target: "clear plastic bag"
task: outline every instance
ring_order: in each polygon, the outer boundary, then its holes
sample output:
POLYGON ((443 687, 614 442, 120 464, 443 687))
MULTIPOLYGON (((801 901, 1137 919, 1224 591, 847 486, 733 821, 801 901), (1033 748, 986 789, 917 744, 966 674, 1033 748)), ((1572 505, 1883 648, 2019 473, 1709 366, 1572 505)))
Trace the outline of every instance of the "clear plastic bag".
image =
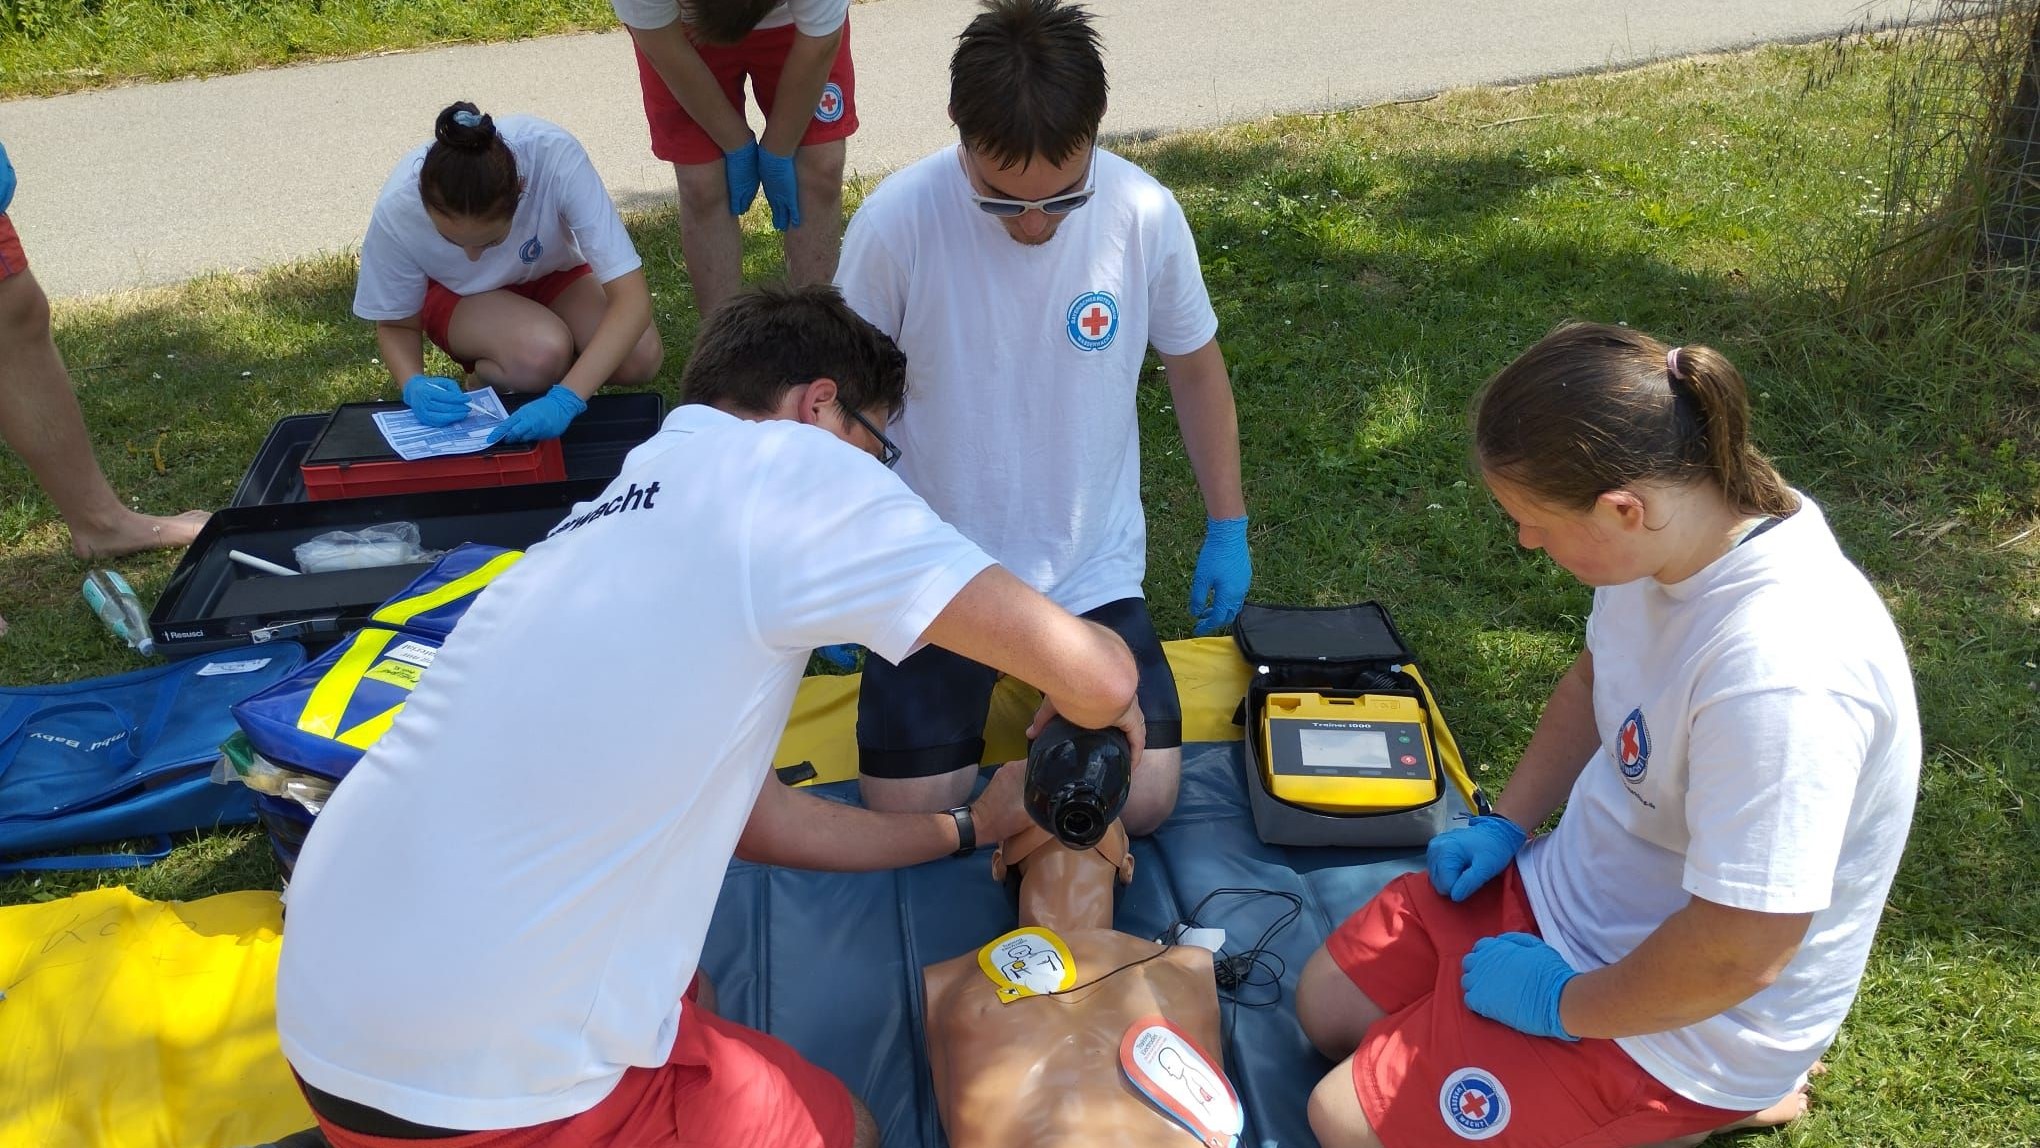
POLYGON ((293 800, 316 816, 333 793, 334 785, 331 781, 280 767, 254 751, 243 734, 236 732, 221 747, 222 753, 211 772, 211 780, 218 784, 242 783, 257 792, 293 800))
POLYGON ((410 522, 393 522, 374 525, 358 531, 335 531, 320 535, 293 549, 299 568, 304 574, 433 561, 444 552, 422 548, 418 525, 410 522))

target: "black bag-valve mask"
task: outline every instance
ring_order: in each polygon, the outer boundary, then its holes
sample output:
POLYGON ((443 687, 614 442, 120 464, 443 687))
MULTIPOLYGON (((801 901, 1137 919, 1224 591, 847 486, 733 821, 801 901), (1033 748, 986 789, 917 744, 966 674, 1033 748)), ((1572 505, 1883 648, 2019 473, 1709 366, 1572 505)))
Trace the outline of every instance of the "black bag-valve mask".
POLYGON ((1058 716, 1051 718, 1030 747, 1023 788, 1023 801, 1032 819, 1068 847, 1085 850, 1097 844, 1126 804, 1131 782, 1131 752, 1125 734, 1117 728, 1083 729, 1058 716))

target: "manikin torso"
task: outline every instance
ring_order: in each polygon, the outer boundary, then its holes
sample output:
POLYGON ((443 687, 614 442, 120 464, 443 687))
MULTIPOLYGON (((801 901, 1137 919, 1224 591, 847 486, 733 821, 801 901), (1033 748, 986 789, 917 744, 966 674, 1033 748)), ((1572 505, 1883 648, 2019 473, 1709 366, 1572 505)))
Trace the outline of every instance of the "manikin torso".
POLYGON ((1117 1148, 1190 1148, 1196 1140, 1153 1107, 1127 1082, 1119 1067, 1120 1042, 1133 1022, 1159 1014, 1178 1026, 1215 1059, 1219 1056, 1219 1009, 1211 954, 1203 948, 1162 945, 1111 929, 1115 882, 1132 876, 1124 831, 1116 822, 1095 850, 1070 850, 1034 829, 1006 841, 993 871, 1001 878, 1008 857, 1021 874, 1019 924, 1050 928, 1068 945, 1079 987, 1062 995, 1029 997, 1003 1004, 972 952, 924 968, 925 1018, 930 1061, 941 1120, 951 1148, 993 1148, 1113 1145, 1117 1148), (1154 957, 1092 985, 1100 976, 1147 957, 1154 957))

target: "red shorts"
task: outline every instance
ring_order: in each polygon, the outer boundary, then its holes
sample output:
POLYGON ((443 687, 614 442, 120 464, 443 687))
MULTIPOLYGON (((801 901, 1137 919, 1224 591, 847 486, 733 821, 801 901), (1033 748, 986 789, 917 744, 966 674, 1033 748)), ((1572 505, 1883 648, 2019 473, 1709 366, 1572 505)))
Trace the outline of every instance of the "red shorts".
MULTIPOLYGON (((781 71, 797 32, 792 24, 755 31, 733 45, 693 44, 733 107, 743 110, 743 81, 748 75, 757 104, 768 115, 774 103, 781 71)), ((721 161, 724 150, 690 117, 641 51, 637 53, 637 63, 654 156, 684 166, 721 161)), ((799 144, 809 146, 845 139, 859 127, 854 101, 855 83, 848 19, 818 105, 799 144)))
POLYGON ((831 1074, 805 1061, 791 1047, 769 1035, 714 1016, 703 1008, 686 1009, 667 1065, 657 1069, 631 1068, 605 1100, 584 1113, 545 1124, 512 1130, 479 1132, 426 1141, 368 1136, 343 1130, 322 1119, 319 1123, 332 1148, 580 1148, 626 1144, 636 1148, 678 1148, 705 1145, 743 1145, 749 1148, 852 1148, 856 1123, 848 1089, 831 1074))
POLYGON ((1387 1017, 1370 1028, 1351 1061, 1358 1100, 1382 1143, 1401 1148, 1452 1147, 1493 1137, 1496 1148, 1618 1148, 1676 1138, 1724 1127, 1749 1115, 1698 1104, 1675 1093, 1644 1071, 1611 1039, 1567 1041, 1528 1035, 1468 1010, 1460 984, 1462 958, 1480 938, 1512 931, 1539 933, 1517 868, 1513 865, 1459 905, 1437 894, 1422 871, 1401 876, 1344 923, 1325 943, 1330 957, 1387 1017))
POLYGON ((0 281, 28 270, 28 263, 19 235, 8 215, 0 212, 0 281))
MULTIPOLYGON (((465 298, 434 280, 428 280, 425 299, 420 314, 424 334, 437 346, 459 362, 464 370, 472 371, 476 363, 472 360, 460 359, 449 347, 450 322, 457 305, 465 298)), ((592 272, 591 265, 584 263, 569 268, 549 273, 534 280, 509 286, 503 289, 548 307, 574 282, 592 272)))

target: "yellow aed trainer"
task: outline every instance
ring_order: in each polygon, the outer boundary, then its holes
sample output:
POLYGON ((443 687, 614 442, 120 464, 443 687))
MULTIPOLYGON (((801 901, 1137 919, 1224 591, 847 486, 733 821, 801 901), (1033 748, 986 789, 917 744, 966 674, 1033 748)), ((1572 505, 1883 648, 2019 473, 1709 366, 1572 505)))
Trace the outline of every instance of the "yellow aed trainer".
POLYGON ((1453 817, 1490 811, 1486 797, 1471 778, 1436 699, 1392 621, 1377 602, 1308 608, 1249 603, 1234 622, 1234 639, 1251 671, 1238 720, 1245 727, 1246 789, 1259 838, 1268 844, 1413 847, 1450 827, 1453 817))
POLYGON ((1438 771, 1429 748, 1428 725, 1423 707, 1413 697, 1379 694, 1339 697, 1313 692, 1270 693, 1264 697, 1259 735, 1264 785, 1273 796, 1291 804, 1329 813, 1379 813, 1416 808, 1433 802, 1439 795, 1438 771))

